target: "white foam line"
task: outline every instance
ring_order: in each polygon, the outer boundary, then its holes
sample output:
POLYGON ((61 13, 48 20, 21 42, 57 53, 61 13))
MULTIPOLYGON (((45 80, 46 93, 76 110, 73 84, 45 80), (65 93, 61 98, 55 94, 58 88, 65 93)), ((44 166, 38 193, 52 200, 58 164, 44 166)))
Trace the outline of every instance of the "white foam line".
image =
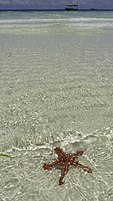
POLYGON ((11 24, 12 23, 33 23, 37 22, 39 23, 44 22, 42 23, 46 22, 44 23, 51 22, 65 22, 69 21, 67 22, 73 22, 71 21, 76 22, 81 21, 85 22, 83 21, 89 22, 94 21, 92 22, 96 21, 101 22, 101 21, 108 22, 113 22, 113 19, 111 18, 69 18, 65 19, 67 18, 53 19, 39 19, 35 18, 37 19, 6 19, 8 20, 4 19, 1 19, 0 22, 1 24, 5 23, 3 24, 7 23, 11 24))

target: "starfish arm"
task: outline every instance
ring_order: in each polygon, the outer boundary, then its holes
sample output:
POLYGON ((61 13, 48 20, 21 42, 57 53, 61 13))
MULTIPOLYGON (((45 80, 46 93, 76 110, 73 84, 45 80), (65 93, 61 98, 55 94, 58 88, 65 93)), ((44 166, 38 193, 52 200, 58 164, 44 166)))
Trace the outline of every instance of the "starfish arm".
POLYGON ((77 151, 74 155, 75 156, 77 157, 83 155, 84 151, 82 150, 77 151))
POLYGON ((56 147, 54 150, 57 155, 58 155, 58 159, 60 160, 66 157, 64 156, 66 155, 64 151, 62 151, 64 150, 59 147, 56 147))
POLYGON ((78 163, 77 166, 78 167, 84 169, 82 170, 89 172, 87 173, 92 173, 92 169, 87 166, 81 165, 83 164, 78 163))
POLYGON ((59 185, 65 184, 64 183, 64 181, 63 180, 65 176, 68 172, 69 168, 69 165, 67 164, 66 163, 63 169, 61 169, 61 176, 59 180, 59 185))
POLYGON ((53 164, 49 164, 45 163, 43 165, 44 170, 52 170, 53 166, 53 164))
POLYGON ((44 170, 53 170, 51 169, 55 168, 56 165, 59 164, 59 160, 57 160, 52 163, 44 163, 43 166, 44 170))

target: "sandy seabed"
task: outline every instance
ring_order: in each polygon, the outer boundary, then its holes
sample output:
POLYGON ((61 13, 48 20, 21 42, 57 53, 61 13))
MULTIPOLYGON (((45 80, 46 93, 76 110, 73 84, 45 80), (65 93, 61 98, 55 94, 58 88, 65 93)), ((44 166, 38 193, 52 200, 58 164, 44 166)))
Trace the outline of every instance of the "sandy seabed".
POLYGON ((64 200, 67 201, 113 201, 113 108, 113 34, 112 30, 74 30, 74 27, 71 31, 64 27, 61 31, 61 27, 40 30, 27 27, 22 33, 16 27, 13 32, 10 28, 8 33, 3 29, 0 34, 0 145, 1 153, 7 153, 16 158, 10 158, 0 157, 0 201, 52 201, 64 200), (93 174, 88 174, 79 169, 71 169, 65 178, 65 185, 58 186, 59 170, 53 170, 49 172, 44 171, 42 167, 43 162, 51 162, 56 156, 53 151, 54 146, 61 146, 66 152, 74 152, 79 149, 83 149, 86 153, 79 160, 93 169, 93 174))

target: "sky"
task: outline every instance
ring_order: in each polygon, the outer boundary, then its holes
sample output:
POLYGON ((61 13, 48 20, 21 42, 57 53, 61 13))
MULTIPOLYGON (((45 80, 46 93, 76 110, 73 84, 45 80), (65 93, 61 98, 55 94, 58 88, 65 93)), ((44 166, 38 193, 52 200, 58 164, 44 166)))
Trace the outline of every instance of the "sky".
POLYGON ((74 3, 78 4, 78 8, 87 9, 93 8, 108 9, 113 9, 113 0, 0 0, 0 10, 5 9, 37 9, 64 9, 68 3, 74 3))

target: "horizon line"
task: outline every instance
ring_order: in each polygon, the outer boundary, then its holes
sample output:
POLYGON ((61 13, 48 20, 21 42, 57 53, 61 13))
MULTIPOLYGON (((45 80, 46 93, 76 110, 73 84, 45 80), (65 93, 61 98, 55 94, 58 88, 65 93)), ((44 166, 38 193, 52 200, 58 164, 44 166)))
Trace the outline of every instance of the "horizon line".
POLYGON ((102 9, 104 8, 100 9, 96 9, 94 8, 84 9, 85 8, 81 9, 69 10, 64 9, 66 8, 62 9, 29 9, 25 8, 27 9, 0 9, 0 11, 65 11, 69 12, 72 11, 113 11, 113 9, 102 9))

